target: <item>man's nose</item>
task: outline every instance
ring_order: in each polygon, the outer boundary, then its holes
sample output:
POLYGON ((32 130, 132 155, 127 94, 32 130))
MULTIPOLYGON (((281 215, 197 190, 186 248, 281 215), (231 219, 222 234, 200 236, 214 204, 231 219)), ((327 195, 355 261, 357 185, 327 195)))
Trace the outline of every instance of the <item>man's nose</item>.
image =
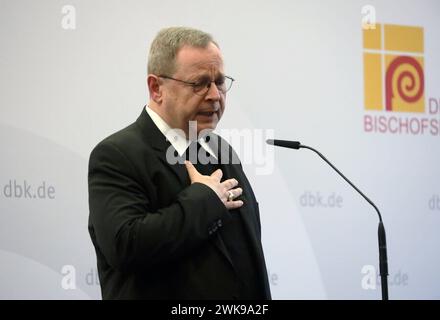
POLYGON ((209 85, 208 91, 206 95, 206 99, 208 100, 212 100, 216 101, 220 100, 221 96, 221 94, 217 86, 214 82, 211 82, 210 87, 209 85))

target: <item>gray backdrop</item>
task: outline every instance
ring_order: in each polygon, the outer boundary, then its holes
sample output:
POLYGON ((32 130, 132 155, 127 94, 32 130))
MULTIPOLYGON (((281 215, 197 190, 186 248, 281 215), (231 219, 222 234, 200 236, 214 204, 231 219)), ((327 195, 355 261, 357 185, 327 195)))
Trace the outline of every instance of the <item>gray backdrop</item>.
POLYGON ((237 79, 228 95, 227 109, 218 129, 234 145, 241 156, 251 155, 245 163, 245 169, 253 185, 260 205, 264 245, 273 295, 277 299, 380 299, 380 284, 373 280, 378 261, 377 238, 377 216, 373 209, 312 152, 267 148, 263 141, 269 137, 297 140, 320 149, 375 202, 382 211, 388 237, 391 299, 440 299, 440 255, 438 251, 440 218, 439 146, 440 100, 440 4, 436 0, 342 1, 295 1, 289 0, 267 1, 147 1, 24 1, 0 0, 0 142, 2 147, 0 177, 0 299, 100 299, 94 251, 87 230, 87 165, 90 152, 99 140, 134 121, 148 98, 146 88, 146 59, 149 46, 159 28, 174 25, 192 26, 211 32, 220 44, 225 58, 227 73, 237 79), (373 5, 375 16, 366 16, 380 23, 422 27, 424 39, 425 113, 392 113, 364 110, 363 21, 366 5, 373 5), (365 132, 364 121, 366 115, 412 119, 416 124, 428 119, 431 131, 406 133, 365 132), (250 140, 244 144, 237 137, 244 133, 250 140))

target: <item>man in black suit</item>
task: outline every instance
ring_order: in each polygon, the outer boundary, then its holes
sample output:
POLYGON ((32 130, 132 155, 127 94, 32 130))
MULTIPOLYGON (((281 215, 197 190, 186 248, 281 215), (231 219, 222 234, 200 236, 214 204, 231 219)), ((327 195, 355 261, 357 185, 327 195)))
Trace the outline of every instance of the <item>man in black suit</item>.
POLYGON ((180 27, 163 29, 157 35, 151 46, 148 64, 148 85, 150 100, 134 123, 100 142, 91 153, 89 164, 89 232, 96 251, 101 290, 104 299, 271 299, 261 241, 261 233, 258 204, 236 154, 226 142, 212 132, 224 112, 226 92, 231 86, 233 79, 224 74, 223 61, 219 47, 210 35, 198 30, 180 27))

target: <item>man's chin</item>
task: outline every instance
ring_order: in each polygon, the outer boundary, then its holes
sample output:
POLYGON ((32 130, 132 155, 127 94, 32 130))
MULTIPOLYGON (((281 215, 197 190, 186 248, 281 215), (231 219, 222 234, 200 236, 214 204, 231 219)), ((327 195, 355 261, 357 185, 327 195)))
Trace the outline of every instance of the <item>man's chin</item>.
POLYGON ((212 131, 216 128, 217 124, 217 122, 213 123, 205 124, 198 124, 197 129, 197 133, 199 136, 201 132, 206 133, 208 133, 212 131))

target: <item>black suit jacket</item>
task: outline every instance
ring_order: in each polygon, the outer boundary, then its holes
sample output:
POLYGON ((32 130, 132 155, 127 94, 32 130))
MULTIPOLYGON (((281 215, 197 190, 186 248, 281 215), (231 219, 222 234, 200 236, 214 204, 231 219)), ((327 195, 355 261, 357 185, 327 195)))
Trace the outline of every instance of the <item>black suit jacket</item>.
MULTIPOLYGON (((144 108, 136 122, 99 143, 91 153, 89 164, 89 232, 96 251, 102 295, 103 299, 239 299, 237 281, 239 277, 223 242, 217 231, 224 227, 223 218, 229 213, 214 191, 204 184, 197 183, 191 184, 184 164, 170 165, 166 159, 166 152, 170 144, 151 119, 144 108)), ((261 299, 271 299, 262 247, 258 203, 240 164, 221 165, 224 174, 222 179, 236 178, 243 189, 244 204, 240 209, 248 236, 261 289, 261 299)), ((220 148, 227 148, 231 156, 236 155, 225 141, 212 133, 211 143, 214 151, 220 140, 220 148)))

